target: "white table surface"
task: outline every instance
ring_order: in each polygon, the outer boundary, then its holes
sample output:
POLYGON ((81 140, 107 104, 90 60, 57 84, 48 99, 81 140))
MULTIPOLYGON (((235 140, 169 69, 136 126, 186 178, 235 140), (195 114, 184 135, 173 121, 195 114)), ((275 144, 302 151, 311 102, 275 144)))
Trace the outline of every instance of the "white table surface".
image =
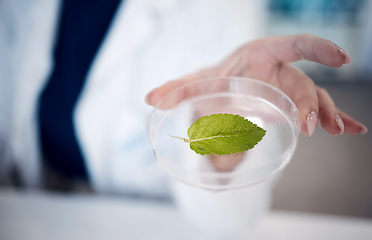
MULTIPOLYGON (((30 193, 0 189, 0 240, 23 240, 66 239, 70 240, 79 239, 96 240, 100 239, 141 240, 193 239, 191 240, 226 239, 219 236, 214 236, 210 233, 206 232, 189 222, 179 214, 174 206, 168 204, 123 198, 92 195, 70 195, 39 193, 30 193)), ((265 217, 253 236, 246 236, 238 239, 276 240, 339 239, 372 240, 372 220, 322 215, 273 211, 265 217)))

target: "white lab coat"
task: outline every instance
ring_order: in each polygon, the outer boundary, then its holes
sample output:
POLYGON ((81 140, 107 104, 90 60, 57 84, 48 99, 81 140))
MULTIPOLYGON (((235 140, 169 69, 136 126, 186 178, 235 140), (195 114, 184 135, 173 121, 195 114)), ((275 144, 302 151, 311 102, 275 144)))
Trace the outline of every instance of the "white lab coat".
MULTIPOLYGON (((151 110, 143 101, 144 95, 151 89, 165 82, 218 62, 243 43, 259 36, 262 19, 262 5, 264 1, 233 0, 127 0, 118 10, 111 27, 88 74, 87 80, 74 112, 74 123, 93 187, 99 192, 131 193, 160 196, 168 195, 172 192, 167 183, 170 179, 156 165, 146 134, 146 122, 151 110)), ((38 138, 36 115, 37 109, 36 104, 38 97, 53 66, 52 51, 55 39, 55 32, 60 5, 59 0, 3 0, 0 4, 0 128, 2 148, 8 151, 0 163, 3 172, 13 164, 19 168, 23 183, 30 187, 40 187, 40 149, 38 138)), ((226 196, 219 199, 215 193, 208 193, 176 183, 174 189, 175 197, 187 214, 208 225, 215 226, 199 215, 204 214, 200 209, 211 207, 223 208, 236 197, 226 196)), ((265 189, 261 203, 255 206, 261 213, 267 204, 269 195, 265 189)), ((243 198, 244 190, 238 193, 245 208, 249 205, 249 200, 243 198)), ((234 218, 228 206, 225 212, 226 217, 234 218)), ((237 210, 240 204, 234 203, 237 210)))

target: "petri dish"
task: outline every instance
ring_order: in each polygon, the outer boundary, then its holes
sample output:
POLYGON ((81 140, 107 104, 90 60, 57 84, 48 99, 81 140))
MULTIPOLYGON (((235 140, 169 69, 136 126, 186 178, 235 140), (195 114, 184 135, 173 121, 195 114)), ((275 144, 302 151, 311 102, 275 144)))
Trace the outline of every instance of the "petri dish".
POLYGON ((252 186, 272 177, 281 172, 290 161, 295 151, 300 130, 300 119, 298 110, 290 98, 284 93, 273 86, 258 80, 239 77, 219 77, 194 81, 174 90, 166 95, 153 110, 148 121, 147 130, 148 137, 156 160, 160 167, 173 178, 190 185, 201 188, 216 191, 242 188, 252 186), (242 153, 221 156, 213 155, 200 155, 191 150, 189 144, 170 136, 187 137, 187 129, 200 117, 216 113, 228 113, 242 116, 266 130, 266 135, 254 148, 242 153))

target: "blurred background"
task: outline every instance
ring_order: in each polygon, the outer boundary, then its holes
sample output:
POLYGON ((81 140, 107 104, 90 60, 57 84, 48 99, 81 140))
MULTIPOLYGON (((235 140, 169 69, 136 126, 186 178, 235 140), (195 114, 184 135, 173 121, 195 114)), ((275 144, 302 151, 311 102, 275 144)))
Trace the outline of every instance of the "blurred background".
MULTIPOLYGON (((261 20, 264 21, 263 35, 283 35, 305 33, 311 33, 333 41, 348 51, 352 58, 352 63, 339 69, 334 69, 319 65, 301 61, 296 64, 304 70, 315 82, 329 91, 337 106, 366 125, 371 131, 372 127, 372 112, 371 108, 372 98, 372 0, 262 0, 265 10, 261 20)), ((330 136, 319 127, 312 137, 300 136, 297 150, 291 162, 281 175, 273 193, 273 209, 304 212, 332 214, 343 216, 351 216, 372 218, 372 133, 358 136, 330 136)))
POLYGON ((316 81, 328 82, 353 81, 372 81, 372 71, 370 65, 372 58, 372 19, 371 15, 372 7, 372 1, 368 0, 316 0, 312 1, 298 0, 268 0, 266 4, 267 11, 265 35, 283 35, 303 33, 311 33, 333 41, 340 46, 346 49, 352 57, 353 61, 351 65, 338 69, 327 68, 318 64, 304 63, 299 63, 302 69, 311 74, 316 81))
MULTIPOLYGON (((302 62, 296 63, 318 84, 326 88, 334 99, 336 105, 363 123, 371 130, 372 126, 372 111, 370 105, 372 101, 372 1, 368 0, 269 0, 266 2, 265 35, 274 35, 311 33, 331 40, 348 51, 352 58, 352 63, 339 69, 334 69, 316 64, 302 62)), ((274 191, 273 204, 273 209, 331 214, 372 218, 372 137, 370 132, 365 135, 357 136, 329 136, 319 126, 312 138, 300 136, 297 150, 290 164, 283 173, 274 191)))

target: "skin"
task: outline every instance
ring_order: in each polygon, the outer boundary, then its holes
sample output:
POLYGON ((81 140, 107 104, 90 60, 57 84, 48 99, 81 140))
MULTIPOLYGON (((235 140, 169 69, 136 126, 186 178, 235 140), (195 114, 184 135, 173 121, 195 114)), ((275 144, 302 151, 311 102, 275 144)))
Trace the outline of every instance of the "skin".
MULTIPOLYGON (((157 105, 162 98, 171 91, 183 85, 196 80, 210 77, 233 76, 248 77, 261 80, 270 84, 280 89, 290 97, 296 105, 300 113, 301 123, 301 133, 305 135, 311 135, 308 126, 309 123, 308 116, 310 112, 316 112, 315 126, 319 120, 323 129, 332 135, 344 134, 354 135, 367 133, 367 128, 362 124, 339 109, 325 89, 315 85, 314 81, 291 63, 300 60, 306 60, 322 64, 331 67, 338 68, 350 63, 351 59, 348 53, 331 41, 309 34, 301 34, 299 35, 269 37, 246 43, 217 65, 166 83, 148 93, 145 98, 146 103, 152 106, 157 105), (340 121, 336 121, 338 115, 344 128, 340 127, 340 121)), ((217 163, 216 168, 220 169, 218 162, 214 157, 213 162, 217 163)), ((226 169, 232 169, 230 165, 226 169)))

